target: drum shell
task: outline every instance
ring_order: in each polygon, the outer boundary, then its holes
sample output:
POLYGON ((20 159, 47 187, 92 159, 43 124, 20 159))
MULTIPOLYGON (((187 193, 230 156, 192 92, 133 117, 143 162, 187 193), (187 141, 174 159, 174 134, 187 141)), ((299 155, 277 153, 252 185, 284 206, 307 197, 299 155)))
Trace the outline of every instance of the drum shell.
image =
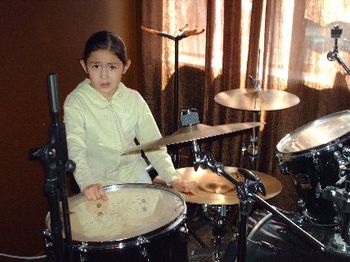
POLYGON ((335 208, 335 204, 330 200, 325 198, 326 194, 322 196, 321 192, 328 186, 336 186, 336 182, 340 179, 344 171, 343 167, 350 164, 350 110, 344 110, 320 118, 299 128, 287 135, 277 144, 275 154, 280 166, 282 173, 291 177, 299 195, 305 204, 306 211, 310 217, 314 218, 314 221, 321 224, 334 224, 338 209, 335 208))
MULTIPOLYGON (((187 208, 182 196, 173 190, 152 185, 130 184, 125 185, 115 185, 122 189, 125 187, 145 187, 170 192, 180 197, 184 207, 183 212, 165 225, 154 230, 148 233, 137 236, 124 239, 107 241, 78 241, 73 239, 72 245, 73 261, 154 261, 158 262, 165 261, 177 262, 188 261, 187 246, 188 232, 185 220, 187 208)), ((54 254, 54 247, 52 237, 47 233, 51 231, 46 228, 45 233, 47 253, 51 261, 55 261, 54 254)))
POLYGON ((295 153, 284 154, 276 150, 276 156, 280 165, 282 173, 291 177, 299 196, 304 201, 308 213, 320 224, 335 224, 334 220, 337 214, 334 204, 331 200, 323 199, 317 188, 324 189, 328 186, 335 186, 337 181, 339 180, 339 163, 335 156, 335 152, 341 152, 342 147, 349 144, 348 136, 337 139, 332 144, 326 146, 323 148, 316 148, 311 151, 295 153))
POLYGON ((247 238, 246 262, 261 261, 294 261, 332 261, 343 262, 350 260, 350 252, 340 252, 330 246, 335 233, 333 229, 313 224, 303 221, 300 215, 293 213, 287 215, 292 221, 296 223, 307 232, 325 245, 327 251, 322 251, 313 246, 299 234, 295 232, 283 221, 262 210, 256 210, 250 217, 248 221, 249 234, 247 238))

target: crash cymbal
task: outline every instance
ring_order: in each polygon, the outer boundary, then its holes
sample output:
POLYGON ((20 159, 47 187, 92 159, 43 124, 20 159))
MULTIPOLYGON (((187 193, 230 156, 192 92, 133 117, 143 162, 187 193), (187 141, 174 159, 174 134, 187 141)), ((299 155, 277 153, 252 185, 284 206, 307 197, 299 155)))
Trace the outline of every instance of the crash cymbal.
POLYGON ((295 95, 285 91, 269 89, 256 91, 255 89, 233 89, 227 91, 221 92, 215 95, 214 99, 217 103, 222 105, 228 107, 236 109, 252 111, 269 111, 285 109, 297 105, 301 100, 295 95))
MULTIPOLYGON (((185 179, 196 181, 198 185, 194 194, 186 194, 182 193, 185 198, 186 202, 199 204, 220 205, 234 205, 239 203, 239 199, 235 191, 235 185, 224 178, 209 170, 199 168, 196 172, 192 167, 183 168, 177 169, 177 172, 185 179)), ((282 185, 280 181, 270 175, 255 171, 251 171, 261 180, 265 187, 266 192, 266 196, 260 196, 264 199, 270 199, 278 195, 282 189, 282 185)), ((244 181, 244 176, 239 173, 236 167, 225 167, 224 170, 239 181, 244 181)))
POLYGON ((258 122, 248 122, 244 123, 240 123, 228 124, 213 126, 199 124, 181 128, 169 136, 161 138, 157 140, 148 143, 142 144, 124 151, 122 154, 126 154, 138 152, 141 150, 153 150, 157 149, 162 146, 183 143, 206 138, 240 131, 253 128, 258 126, 261 124, 258 122))

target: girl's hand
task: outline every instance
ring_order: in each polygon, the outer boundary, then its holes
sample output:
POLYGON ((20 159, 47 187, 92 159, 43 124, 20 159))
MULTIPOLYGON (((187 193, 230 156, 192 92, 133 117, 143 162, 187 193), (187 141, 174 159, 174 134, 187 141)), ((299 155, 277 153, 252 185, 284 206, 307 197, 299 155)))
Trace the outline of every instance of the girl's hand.
POLYGON ((177 178, 171 182, 171 186, 178 191, 183 193, 187 193, 196 194, 195 192, 197 187, 197 182, 183 179, 184 178, 177 178))
POLYGON ((108 200, 108 198, 106 193, 104 190, 102 185, 98 184, 92 184, 85 187, 82 192, 87 199, 88 200, 108 200))

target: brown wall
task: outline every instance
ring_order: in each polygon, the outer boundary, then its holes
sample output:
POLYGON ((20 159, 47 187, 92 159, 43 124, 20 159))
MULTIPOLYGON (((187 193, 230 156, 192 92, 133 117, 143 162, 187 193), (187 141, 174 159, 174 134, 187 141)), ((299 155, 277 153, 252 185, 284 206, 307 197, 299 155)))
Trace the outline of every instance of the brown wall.
POLYGON ((31 149, 48 143, 48 129, 52 120, 49 108, 47 77, 48 73, 53 72, 58 74, 60 108, 66 96, 84 76, 78 63, 85 41, 94 31, 107 29, 116 32, 124 39, 128 48, 129 55, 133 63, 124 81, 130 87, 137 88, 136 51, 136 0, 66 0, 62 1, 52 0, 1 0, 0 5, 0 30, 1 34, 0 47, 1 66, 0 73, 0 104, 1 108, 0 117, 1 129, 0 134, 1 156, 0 161, 1 165, 0 205, 2 209, 0 216, 0 253, 10 253, 18 255, 35 255, 44 250, 44 243, 42 237, 42 231, 45 227, 44 219, 48 211, 47 198, 43 192, 43 188, 46 176, 42 165, 39 160, 30 160, 28 156, 31 149))

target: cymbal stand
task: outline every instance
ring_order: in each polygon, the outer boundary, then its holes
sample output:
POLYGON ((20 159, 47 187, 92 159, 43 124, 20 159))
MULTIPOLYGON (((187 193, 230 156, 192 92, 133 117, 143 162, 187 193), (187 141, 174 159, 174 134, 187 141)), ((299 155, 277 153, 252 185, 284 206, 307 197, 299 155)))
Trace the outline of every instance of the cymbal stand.
POLYGON ((203 206, 202 204, 203 211, 206 216, 210 221, 213 226, 212 237, 212 238, 214 245, 214 249, 213 254, 212 252, 214 262, 220 262, 223 255, 222 245, 225 232, 225 226, 227 219, 226 215, 227 213, 227 208, 229 208, 225 205, 216 205, 212 206, 205 204, 203 206), (215 212, 215 214, 211 214, 211 210, 215 212))
MULTIPOLYGON (((179 50, 179 41, 183 39, 192 35, 198 35, 204 32, 203 28, 200 32, 196 29, 192 30, 184 30, 187 26, 187 25, 179 30, 180 32, 176 35, 171 35, 167 33, 152 29, 141 26, 141 29, 147 32, 159 35, 159 36, 167 38, 174 41, 175 46, 174 69, 175 67, 174 78, 174 95, 173 100, 174 98, 173 104, 174 108, 173 117, 173 132, 177 131, 178 127, 178 75, 179 68, 178 64, 179 50)), ((176 145, 175 149, 175 153, 172 157, 175 167, 178 168, 180 167, 180 159, 178 155, 178 149, 176 145)))
POLYGON ((246 233, 248 216, 253 205, 257 203, 261 206, 280 218, 311 245, 319 250, 324 251, 325 247, 321 242, 316 239, 307 232, 297 225, 276 208, 257 195, 259 193, 265 195, 265 187, 258 177, 250 171, 240 168, 237 170, 246 177, 243 183, 237 180, 224 171, 223 165, 215 161, 211 156, 201 152, 198 144, 195 139, 192 143, 192 149, 194 156, 194 169, 197 170, 199 166, 203 168, 207 168, 223 177, 236 186, 236 192, 239 198, 239 218, 237 223, 238 237, 236 238, 237 244, 237 261, 241 262, 246 260, 246 249, 247 235, 246 233))
MULTIPOLYGON (((57 87, 57 78, 56 74, 49 74, 48 78, 50 99, 50 105, 53 121, 50 130, 50 144, 44 145, 40 148, 36 149, 32 149, 30 153, 32 157, 41 159, 46 169, 47 175, 44 190, 48 197, 50 213, 50 227, 52 234, 45 232, 48 241, 53 241, 54 249, 54 256, 53 260, 61 262, 69 261, 73 261, 72 242, 69 214, 67 191, 65 176, 65 172, 69 172, 73 171, 75 167, 75 163, 71 160, 67 160, 65 128, 63 123, 59 120, 58 94, 57 87), (64 228, 64 241, 62 233, 62 228, 64 228), (63 219, 63 227, 62 224, 62 217, 63 219)), ((46 246, 50 246, 48 242, 46 246)))
MULTIPOLYGON (((250 141, 249 139, 250 144, 247 146, 243 143, 241 147, 241 153, 243 157, 244 157, 247 152, 250 166, 248 167, 251 169, 256 170, 256 165, 258 154, 258 132, 257 128, 259 127, 253 127, 252 130, 252 134, 250 137, 250 141)), ((261 121, 260 120, 260 111, 254 111, 253 114, 253 122, 261 121)))
MULTIPOLYGON (((254 127, 252 130, 252 134, 250 137, 250 143, 247 148, 243 142, 243 144, 241 148, 241 152, 244 157, 245 153, 246 152, 247 152, 249 160, 250 160, 250 169, 256 170, 256 165, 258 154, 258 137, 257 133, 259 129, 257 128, 259 127, 254 127)), ((257 108, 257 101, 259 98, 259 93, 261 90, 259 76, 255 79, 250 75, 249 74, 249 79, 254 88, 254 92, 256 95, 256 97, 254 101, 254 108, 257 108)), ((257 122, 258 120, 260 123, 260 118, 261 112, 259 111, 253 111, 253 122, 257 122)), ((259 74, 260 52, 260 48, 258 54, 257 71, 257 75, 259 74)))

